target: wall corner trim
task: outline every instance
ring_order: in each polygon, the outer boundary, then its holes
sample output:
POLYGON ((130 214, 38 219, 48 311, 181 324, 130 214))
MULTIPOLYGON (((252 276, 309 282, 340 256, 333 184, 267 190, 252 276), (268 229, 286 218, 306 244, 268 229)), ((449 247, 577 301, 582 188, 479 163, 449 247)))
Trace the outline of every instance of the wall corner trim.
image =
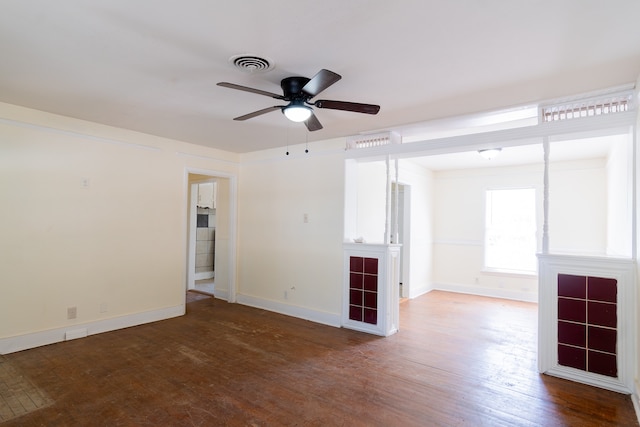
POLYGON ((7 354, 46 345, 66 341, 68 332, 72 334, 81 327, 86 336, 96 334, 117 330, 180 316, 185 314, 185 304, 139 313, 105 319, 87 323, 74 325, 71 327, 65 327, 4 338, 0 338, 0 354, 7 354))

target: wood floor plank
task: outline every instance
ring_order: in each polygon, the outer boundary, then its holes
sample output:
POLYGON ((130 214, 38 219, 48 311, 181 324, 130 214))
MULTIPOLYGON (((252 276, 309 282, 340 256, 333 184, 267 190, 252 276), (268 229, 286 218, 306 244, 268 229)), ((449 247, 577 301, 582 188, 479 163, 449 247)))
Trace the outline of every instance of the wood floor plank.
POLYGON ((400 333, 384 338, 321 325, 273 313, 200 296, 189 299, 186 316, 11 354, 5 357, 54 401, 51 405, 7 422, 7 426, 123 425, 196 426, 519 426, 638 426, 630 397, 536 373, 537 307, 533 304, 433 291, 425 296, 401 303, 400 333))

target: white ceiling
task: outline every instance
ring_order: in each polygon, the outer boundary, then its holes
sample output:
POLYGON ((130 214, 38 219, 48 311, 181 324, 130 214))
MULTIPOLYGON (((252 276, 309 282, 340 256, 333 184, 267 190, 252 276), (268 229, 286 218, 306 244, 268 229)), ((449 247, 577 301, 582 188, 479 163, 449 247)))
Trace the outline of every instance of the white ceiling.
POLYGON ((548 0, 526 1, 502 0, 403 0, 395 1, 369 0, 234 0, 180 0, 3 0, 0 16, 0 101, 236 152, 244 152, 391 128, 401 131, 407 125, 440 118, 513 106, 635 82, 640 72, 640 0, 548 0), (227 81, 280 94, 279 80, 292 75, 311 77, 323 67, 344 76, 318 98, 380 104, 382 110, 376 116, 323 109, 316 112, 325 129, 308 133, 303 124, 293 124, 277 111, 241 123, 232 118, 279 103, 271 98, 216 86, 216 82, 227 81), (267 73, 242 73, 228 63, 230 56, 247 53, 272 58, 276 67, 267 73))
MULTIPOLYGON (((544 153, 542 143, 528 145, 516 146, 502 148, 498 156, 490 160, 481 157, 477 151, 470 151, 409 158, 413 162, 433 171, 456 170, 527 165, 536 164, 540 165, 544 164, 544 153)), ((622 134, 613 136, 586 138, 552 142, 550 149, 550 162, 558 162, 591 159, 607 159, 615 143, 624 144, 629 141, 628 135, 622 134)))

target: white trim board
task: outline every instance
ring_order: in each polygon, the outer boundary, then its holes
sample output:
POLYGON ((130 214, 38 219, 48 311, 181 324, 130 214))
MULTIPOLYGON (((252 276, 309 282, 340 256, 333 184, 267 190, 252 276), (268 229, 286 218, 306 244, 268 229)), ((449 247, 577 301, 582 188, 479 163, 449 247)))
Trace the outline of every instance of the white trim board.
POLYGON ((451 284, 437 283, 433 283, 431 289, 458 293, 475 295, 480 296, 513 300, 534 303, 538 303, 538 297, 537 293, 497 288, 482 287, 477 285, 451 284))
POLYGON ((248 306, 258 308, 277 313, 306 320, 335 327, 341 327, 341 315, 338 313, 331 313, 323 312, 302 307, 285 304, 270 300, 247 295, 237 294, 237 303, 248 306))
POLYGON ((418 287, 414 286, 410 288, 410 292, 408 297, 411 299, 414 299, 421 296, 426 294, 434 290, 433 284, 429 285, 426 285, 418 287))
POLYGON ((634 407, 637 418, 639 423, 640 423, 640 383, 636 382, 635 393, 632 394, 631 397, 634 407))
POLYGON ((82 324, 76 324, 64 327, 43 331, 31 333, 0 339, 0 354, 6 354, 64 341, 116 330, 181 316, 185 314, 185 304, 139 313, 95 321, 82 324))
POLYGON ((208 271, 206 272, 198 272, 194 274, 194 280, 202 280, 211 279, 215 277, 214 275, 214 271, 208 271))

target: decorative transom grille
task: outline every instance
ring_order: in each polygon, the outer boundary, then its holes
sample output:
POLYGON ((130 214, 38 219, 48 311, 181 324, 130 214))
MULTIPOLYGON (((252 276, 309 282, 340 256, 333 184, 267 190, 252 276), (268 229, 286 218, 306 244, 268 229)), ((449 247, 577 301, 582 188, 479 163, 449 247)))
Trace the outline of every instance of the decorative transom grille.
POLYGON ((558 121, 586 117, 611 114, 628 111, 631 107, 632 94, 619 95, 595 99, 582 100, 549 106, 542 107, 542 121, 547 122, 558 121))
POLYGON ((373 134, 353 136, 347 138, 347 149, 355 149, 376 147, 391 144, 397 144, 401 143, 401 138, 399 134, 392 132, 385 132, 383 133, 373 134))

